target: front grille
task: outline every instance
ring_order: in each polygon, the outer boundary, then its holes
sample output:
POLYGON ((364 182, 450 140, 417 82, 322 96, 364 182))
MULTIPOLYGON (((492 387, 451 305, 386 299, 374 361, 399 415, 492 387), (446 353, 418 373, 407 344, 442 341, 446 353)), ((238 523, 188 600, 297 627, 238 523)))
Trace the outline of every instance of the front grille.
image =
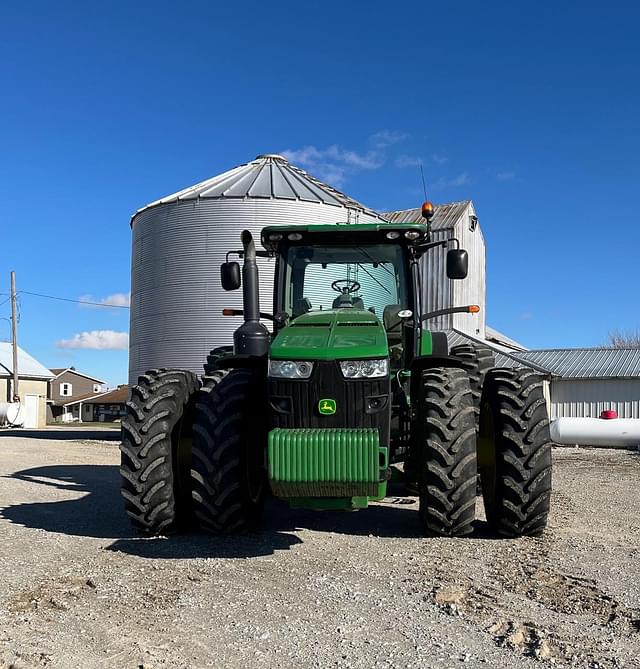
POLYGON ((337 361, 316 361, 311 378, 307 380, 269 379, 269 393, 271 405, 271 427, 292 429, 297 428, 378 428, 381 446, 389 446, 390 388, 389 378, 377 379, 344 379, 337 361), (332 415, 321 415, 318 409, 318 402, 323 399, 333 399, 336 403, 336 413, 332 415), (372 397, 377 399, 380 406, 377 410, 370 407, 372 397))

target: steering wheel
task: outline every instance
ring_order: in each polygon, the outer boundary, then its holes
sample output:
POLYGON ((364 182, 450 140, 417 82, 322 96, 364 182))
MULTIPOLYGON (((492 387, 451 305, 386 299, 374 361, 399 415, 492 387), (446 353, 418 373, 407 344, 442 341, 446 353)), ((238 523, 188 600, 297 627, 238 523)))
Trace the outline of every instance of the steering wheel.
POLYGON ((360 289, 361 285, 357 281, 353 281, 348 279, 341 279, 332 282, 331 287, 333 290, 341 294, 351 294, 356 292, 360 289), (341 284, 345 284, 344 287, 340 287, 341 284))

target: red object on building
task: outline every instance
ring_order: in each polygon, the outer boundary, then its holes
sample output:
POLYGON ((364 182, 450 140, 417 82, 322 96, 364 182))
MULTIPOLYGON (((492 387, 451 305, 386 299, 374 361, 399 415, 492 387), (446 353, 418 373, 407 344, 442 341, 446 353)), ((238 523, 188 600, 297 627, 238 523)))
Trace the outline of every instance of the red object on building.
POLYGON ((605 410, 601 412, 600 418, 603 419, 617 419, 618 415, 616 411, 614 410, 605 410))

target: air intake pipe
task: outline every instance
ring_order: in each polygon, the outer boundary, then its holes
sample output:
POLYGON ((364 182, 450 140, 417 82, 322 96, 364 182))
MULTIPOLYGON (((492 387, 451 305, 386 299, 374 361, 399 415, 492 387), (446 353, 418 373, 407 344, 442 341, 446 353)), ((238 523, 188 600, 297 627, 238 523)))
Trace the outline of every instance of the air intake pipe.
POLYGON ((264 356, 268 354, 270 339, 269 331, 260 321, 259 291, 258 270, 255 245, 253 238, 249 230, 244 230, 241 235, 244 258, 242 276, 244 323, 234 332, 234 354, 241 355, 264 356))

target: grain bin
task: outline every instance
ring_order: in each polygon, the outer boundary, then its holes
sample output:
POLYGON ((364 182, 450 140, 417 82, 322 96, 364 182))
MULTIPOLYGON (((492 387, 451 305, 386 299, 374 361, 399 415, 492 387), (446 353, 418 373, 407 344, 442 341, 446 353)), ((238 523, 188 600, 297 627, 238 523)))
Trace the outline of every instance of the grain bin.
MULTIPOLYGON (((223 307, 241 307, 241 294, 225 293, 220 286, 219 267, 227 251, 240 248, 240 232, 246 227, 257 237, 264 226, 282 224, 336 224, 381 222, 381 217, 375 212, 290 163, 281 155, 265 154, 248 163, 156 201, 137 211, 132 218, 132 261, 129 378, 131 384, 146 370, 157 367, 178 367, 200 373, 207 354, 213 347, 231 344, 233 332, 239 324, 239 319, 221 316, 223 307)), ((273 260, 260 260, 261 310, 272 312, 273 260)))

